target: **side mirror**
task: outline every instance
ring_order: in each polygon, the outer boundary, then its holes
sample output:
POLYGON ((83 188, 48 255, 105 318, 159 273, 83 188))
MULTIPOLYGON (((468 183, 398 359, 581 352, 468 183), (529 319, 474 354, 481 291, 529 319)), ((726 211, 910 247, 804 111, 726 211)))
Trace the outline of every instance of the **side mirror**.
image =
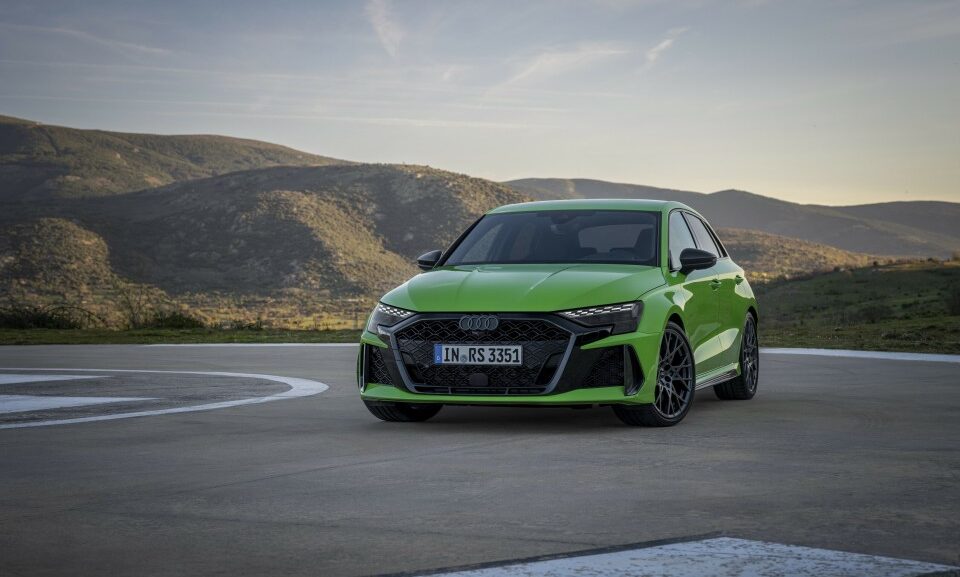
POLYGON ((696 270, 706 269, 714 266, 717 261, 717 257, 711 253, 699 249, 691 248, 685 248, 680 255, 680 261, 681 265, 680 272, 684 275, 696 270))
POLYGON ((426 271, 431 270, 438 262, 442 254, 442 250, 433 250, 418 257, 417 264, 420 269, 426 271))

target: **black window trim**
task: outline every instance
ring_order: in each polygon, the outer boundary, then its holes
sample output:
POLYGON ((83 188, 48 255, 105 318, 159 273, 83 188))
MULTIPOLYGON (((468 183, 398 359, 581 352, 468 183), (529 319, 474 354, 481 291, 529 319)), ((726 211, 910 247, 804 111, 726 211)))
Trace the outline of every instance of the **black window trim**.
POLYGON ((708 221, 702 217, 687 211, 687 213, 701 221, 704 225, 708 233, 712 238, 712 239, 721 253, 717 259, 730 258, 724 246, 708 221))
MULTIPOLYGON (((708 247, 722 253, 722 251, 716 242, 713 235, 711 234, 708 226, 704 220, 696 215, 688 211, 683 211, 683 216, 687 223, 694 237, 695 243, 698 249, 707 251, 708 252, 714 252, 703 246, 699 242, 691 224, 692 220, 690 219, 696 219, 704 228, 707 232, 708 235, 714 243, 714 247, 708 247)), ((717 255, 718 260, 724 257, 720 254, 717 255)))
POLYGON ((689 228, 689 226, 682 214, 687 211, 679 208, 669 210, 668 217, 666 220, 667 226, 667 241, 666 246, 668 250, 667 261, 667 268, 669 272, 675 272, 679 271, 679 268, 674 268, 671 261, 672 261, 670 253, 670 220, 674 212, 681 212, 681 218, 687 228, 691 238, 694 242, 694 246, 696 246, 696 239, 693 233, 689 228))
POLYGON ((673 268, 670 260, 669 249, 670 231, 669 222, 673 212, 679 212, 682 214, 691 236, 697 248, 700 248, 698 241, 689 224, 686 220, 688 215, 701 221, 722 254, 718 256, 718 260, 729 259, 729 255, 724 246, 706 219, 699 216, 688 209, 682 208, 674 208, 669 211, 668 216, 666 220, 667 224, 667 245, 668 250, 667 263, 667 268, 669 272, 677 272, 680 268, 673 268))

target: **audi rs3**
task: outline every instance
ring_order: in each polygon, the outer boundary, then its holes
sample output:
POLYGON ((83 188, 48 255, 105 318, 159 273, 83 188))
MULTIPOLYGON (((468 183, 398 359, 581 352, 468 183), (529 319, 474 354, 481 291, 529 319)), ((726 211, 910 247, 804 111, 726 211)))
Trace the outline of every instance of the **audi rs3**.
POLYGON ((744 271, 732 259, 709 223, 691 207, 675 202, 639 200, 568 200, 524 203, 498 207, 479 218, 449 248, 427 252, 416 261, 423 272, 383 296, 365 323, 357 365, 357 380, 362 400, 372 414, 385 421, 416 422, 434 417, 444 405, 607 406, 627 425, 670 426, 679 423, 690 411, 696 392, 711 386, 719 399, 744 400, 754 397, 759 381, 758 305, 744 271))

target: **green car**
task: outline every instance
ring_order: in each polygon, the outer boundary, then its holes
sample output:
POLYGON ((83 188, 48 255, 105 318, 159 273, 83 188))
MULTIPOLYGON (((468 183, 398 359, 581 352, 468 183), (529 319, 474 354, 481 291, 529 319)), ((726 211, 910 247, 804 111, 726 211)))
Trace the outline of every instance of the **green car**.
POLYGON ((757 302, 742 268, 733 262, 705 219, 681 203, 643 200, 565 200, 506 205, 484 214, 445 251, 434 250, 417 259, 423 272, 386 294, 371 314, 361 338, 357 377, 362 400, 373 415, 385 421, 424 422, 446 405, 610 407, 625 424, 668 427, 681 421, 690 410, 696 390, 712 387, 720 399, 751 399, 757 391, 759 363, 757 302))

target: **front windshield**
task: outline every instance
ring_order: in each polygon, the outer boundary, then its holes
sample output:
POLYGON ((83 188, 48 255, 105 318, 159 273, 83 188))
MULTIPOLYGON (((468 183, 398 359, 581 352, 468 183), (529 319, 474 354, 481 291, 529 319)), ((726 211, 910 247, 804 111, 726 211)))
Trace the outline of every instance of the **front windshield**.
POLYGON ((542 211, 495 214, 484 216, 469 232, 446 259, 443 265, 557 263, 603 263, 659 266, 658 240, 659 212, 620 210, 576 210, 572 211, 542 211))

